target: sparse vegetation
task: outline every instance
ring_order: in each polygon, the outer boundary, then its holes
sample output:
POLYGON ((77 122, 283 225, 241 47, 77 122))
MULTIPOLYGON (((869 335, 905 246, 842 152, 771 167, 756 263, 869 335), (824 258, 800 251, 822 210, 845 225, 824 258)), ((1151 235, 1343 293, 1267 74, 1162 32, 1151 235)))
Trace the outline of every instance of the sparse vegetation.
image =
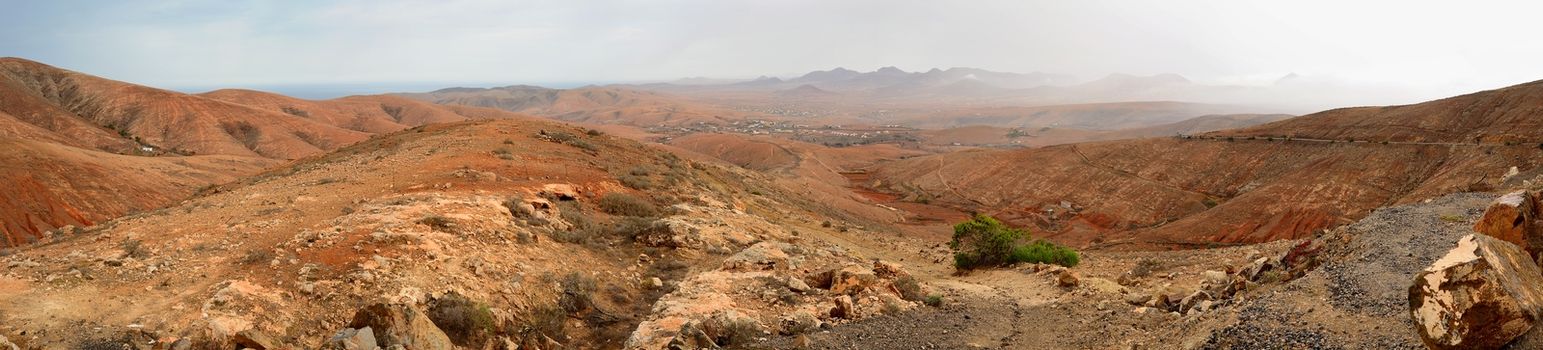
POLYGON ((649 177, 645 175, 624 174, 618 177, 620 183, 630 188, 641 190, 646 190, 653 189, 655 185, 649 177))
POLYGON ((600 198, 597 204, 604 211, 608 214, 638 217, 651 217, 658 216, 660 212, 658 207, 648 201, 632 195, 618 192, 619 193, 610 193, 600 198))
POLYGON ((459 346, 471 346, 481 343, 486 340, 487 335, 495 330, 495 320, 488 305, 471 300, 457 293, 452 292, 435 301, 428 311, 428 315, 431 321, 448 335, 459 346))
MULTIPOLYGON (((231 123, 225 123, 221 125, 224 131, 233 138, 241 143, 249 149, 255 149, 262 136, 261 130, 251 123, 244 121, 239 121, 231 123)), ((120 133, 127 137, 127 133, 120 130, 120 133)))
POLYGON ((1213 208, 1220 204, 1214 199, 1208 197, 1203 200, 1202 203, 1204 205, 1208 208, 1213 208))
POLYGON ((273 258, 270 251, 261 249, 253 249, 248 251, 237 261, 242 264, 254 264, 269 261, 273 258))
POLYGON ((500 148, 493 151, 493 154, 498 158, 506 160, 514 160, 513 152, 507 148, 500 148))
POLYGON ((280 109, 285 113, 296 116, 302 117, 309 118, 310 116, 308 112, 293 106, 285 106, 280 109))
POLYGON ((1465 221, 1465 217, 1461 215, 1451 214, 1440 215, 1440 220, 1447 222, 1455 223, 1459 223, 1465 221))
POLYGON ((516 195, 505 200, 502 205, 509 210, 512 217, 524 220, 533 225, 545 225, 549 223, 547 220, 537 216, 534 208, 525 204, 525 200, 523 197, 516 195))
POLYGON ((454 222, 450 219, 439 215, 430 215, 418 220, 417 223, 427 226, 437 231, 447 231, 451 229, 455 226, 454 222))
POLYGON ((522 339, 528 342, 533 342, 542 336, 562 339, 568 316, 559 306, 547 304, 549 305, 535 307, 528 313, 524 322, 524 328, 520 332, 522 339))
POLYGON ((575 314, 590 308, 593 306, 593 295, 597 287, 594 279, 577 272, 571 272, 563 277, 560 282, 562 292, 558 304, 562 310, 570 314, 575 314))
POLYGON ((1143 258, 1138 260, 1135 266, 1130 271, 1126 272, 1133 277, 1145 277, 1150 275, 1155 271, 1161 268, 1161 263, 1150 258, 1143 258))
POLYGON ((927 297, 924 293, 918 281, 912 276, 907 275, 894 280, 893 284, 897 291, 899 291, 902 298, 911 301, 921 301, 927 297))
POLYGON ((550 132, 543 130, 538 133, 538 138, 549 141, 568 145, 588 151, 593 152, 598 152, 598 147, 591 143, 573 134, 565 132, 550 132))
POLYGON ((1074 250, 1041 240, 1019 246, 1019 241, 1028 239, 1029 235, 1025 231, 1009 227, 996 219, 984 214, 976 214, 971 220, 955 225, 953 238, 950 242, 950 246, 955 252, 955 267, 961 270, 968 270, 983 267, 1001 266, 1016 263, 1051 263, 1069 267, 1077 265, 1080 259, 1074 250))
POLYGON ((143 248, 142 241, 138 240, 126 240, 119 245, 123 249, 125 256, 131 257, 137 259, 141 259, 148 256, 148 252, 143 248))
POLYGON ((928 295, 923 302, 926 305, 932 307, 940 307, 943 302, 942 296, 937 294, 928 295))

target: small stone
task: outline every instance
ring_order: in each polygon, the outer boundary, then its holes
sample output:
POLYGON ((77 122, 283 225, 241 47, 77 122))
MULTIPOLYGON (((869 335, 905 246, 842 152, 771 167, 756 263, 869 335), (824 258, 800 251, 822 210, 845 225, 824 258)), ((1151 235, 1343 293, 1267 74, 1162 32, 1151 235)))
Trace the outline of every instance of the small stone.
POLYGON ((1143 294, 1136 293, 1126 294, 1124 300, 1131 305, 1141 305, 1145 304, 1152 299, 1152 296, 1143 294))
POLYGON ((1057 278, 1057 285, 1064 288, 1071 288, 1076 287, 1081 280, 1075 272, 1068 270, 1061 270, 1057 278))
POLYGON ((835 306, 831 312, 831 317, 836 318, 842 318, 851 319, 856 317, 856 309, 851 297, 847 295, 840 295, 834 299, 835 306))
POLYGON ((1202 276, 1207 283, 1214 285, 1226 285, 1229 281, 1229 277, 1225 272, 1213 270, 1203 271, 1202 276))
POLYGON ((812 288, 802 279, 794 276, 790 276, 785 283, 788 289, 792 291, 801 293, 810 291, 812 288))

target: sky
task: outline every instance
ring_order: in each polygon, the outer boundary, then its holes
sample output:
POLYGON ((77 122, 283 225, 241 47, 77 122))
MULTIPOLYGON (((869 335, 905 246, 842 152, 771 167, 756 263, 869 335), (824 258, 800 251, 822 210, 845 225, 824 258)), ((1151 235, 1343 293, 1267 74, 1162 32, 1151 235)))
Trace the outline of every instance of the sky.
POLYGON ((1543 79, 1543 42, 1535 16, 1543 11, 1543 1, 1264 1, 1260 0, 1084 1, 1040 0, 909 1, 897 0, 740 1, 728 0, 587 1, 389 0, 333 1, 1 1, 10 14, 0 24, 0 56, 16 56, 113 79, 171 88, 291 86, 350 87, 529 84, 559 85, 670 80, 683 77, 749 78, 761 75, 788 76, 837 66, 866 71, 889 65, 912 71, 961 66, 1001 71, 1062 73, 1090 79, 1113 73, 1148 74, 1175 73, 1203 83, 1264 84, 1289 73, 1336 82, 1403 89, 1421 97, 1449 95, 1543 79))

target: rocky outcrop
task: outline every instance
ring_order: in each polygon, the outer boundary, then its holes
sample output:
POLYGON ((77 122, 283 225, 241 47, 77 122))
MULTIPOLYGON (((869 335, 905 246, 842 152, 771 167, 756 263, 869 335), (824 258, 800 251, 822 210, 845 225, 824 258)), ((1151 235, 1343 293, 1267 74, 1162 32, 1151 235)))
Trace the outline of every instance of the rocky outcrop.
POLYGON ((1543 311, 1543 273, 1528 254, 1514 244, 1486 235, 1470 235, 1459 240, 1457 247, 1415 277, 1414 283, 1409 290, 1409 303, 1412 317, 1421 338, 1428 347, 1434 349, 1497 349, 1532 331, 1543 311))
POLYGON ((410 306, 379 304, 374 304, 358 311, 349 326, 358 329, 371 328, 379 345, 387 347, 399 345, 409 349, 421 349, 425 350, 436 349, 448 350, 454 348, 448 336, 442 331, 422 312, 410 306))
POLYGON ((1485 234, 1516 245, 1526 251, 1535 261, 1543 249, 1543 233, 1537 220, 1539 207, 1536 195, 1526 191, 1517 191, 1505 195, 1495 200, 1480 219, 1475 223, 1474 230, 1479 233, 1485 234))

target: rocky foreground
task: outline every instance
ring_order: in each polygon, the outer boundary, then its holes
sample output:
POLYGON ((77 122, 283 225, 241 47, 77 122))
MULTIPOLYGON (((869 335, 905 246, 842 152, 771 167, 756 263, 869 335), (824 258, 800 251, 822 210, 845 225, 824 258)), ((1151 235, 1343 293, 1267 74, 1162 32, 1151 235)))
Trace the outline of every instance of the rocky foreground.
POLYGON ((803 336, 770 337, 753 348, 873 349, 888 348, 945 349, 1007 348, 1012 349, 1068 348, 1113 349, 1424 349, 1408 309, 1408 287, 1420 271, 1443 256, 1472 229, 1496 195, 1480 193, 1451 194, 1420 203, 1378 209, 1358 222, 1307 239, 1239 247, 1169 252, 1085 252, 1085 263, 1069 270, 1027 265, 1010 270, 990 271, 933 280, 929 287, 946 295, 943 306, 870 318, 803 336), (1066 282, 1063 271, 1076 278, 1066 282))

